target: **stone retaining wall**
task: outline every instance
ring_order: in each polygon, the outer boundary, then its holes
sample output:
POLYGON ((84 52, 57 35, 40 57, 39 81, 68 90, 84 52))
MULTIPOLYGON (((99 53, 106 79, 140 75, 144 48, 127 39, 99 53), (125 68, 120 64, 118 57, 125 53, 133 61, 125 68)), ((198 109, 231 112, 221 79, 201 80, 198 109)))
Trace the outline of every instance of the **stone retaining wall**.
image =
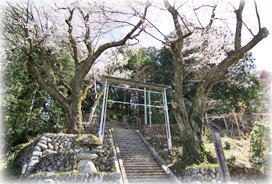
MULTIPOLYGON (((78 136, 77 135, 69 134, 57 134, 45 133, 39 138, 30 145, 23 149, 18 155, 15 161, 15 164, 20 168, 18 169, 22 169, 25 164, 26 168, 26 173, 27 175, 36 171, 36 166, 38 165, 46 165, 45 168, 48 167, 49 171, 52 168, 48 165, 50 165, 50 163, 55 156, 59 162, 65 160, 61 157, 66 157, 65 153, 74 152, 79 152, 87 149, 89 149, 85 146, 82 147, 77 144, 75 140, 78 136), (41 163, 42 161, 46 162, 42 164, 41 163)), ((56 166, 60 166, 60 164, 54 163, 55 167, 51 170, 55 170, 56 166)))
POLYGON ((194 182, 198 181, 202 183, 218 183, 218 182, 220 179, 220 173, 218 168, 216 167, 208 167, 206 168, 200 167, 198 168, 189 168, 185 170, 182 179, 182 181, 187 182, 194 182))
POLYGON ((43 172, 53 172, 68 171, 77 170, 78 162, 78 161, 76 158, 74 153, 53 153, 55 154, 50 154, 40 158, 39 162, 35 165, 35 169, 30 173, 43 172))
POLYGON ((93 161, 99 171, 111 172, 115 171, 114 168, 114 161, 112 147, 108 138, 105 138, 105 143, 101 149, 95 149, 100 143, 99 139, 95 136, 91 134, 78 135, 70 134, 59 134, 45 133, 39 138, 31 144, 23 149, 17 156, 14 163, 20 172, 25 164, 26 168, 25 176, 27 176, 32 173, 43 172, 52 172, 69 171, 73 171, 77 170, 78 165, 78 161, 75 156, 81 152, 90 152, 95 153, 99 156, 95 159, 93 161))
POLYGON ((96 184, 107 183, 116 184, 120 184, 120 178, 121 178, 120 174, 108 173, 91 173, 87 174, 75 173, 61 173, 63 174, 57 173, 39 173, 41 174, 37 174, 29 176, 28 181, 28 182, 32 182, 36 184, 57 184, 76 183, 81 183, 85 184, 89 183, 96 184))

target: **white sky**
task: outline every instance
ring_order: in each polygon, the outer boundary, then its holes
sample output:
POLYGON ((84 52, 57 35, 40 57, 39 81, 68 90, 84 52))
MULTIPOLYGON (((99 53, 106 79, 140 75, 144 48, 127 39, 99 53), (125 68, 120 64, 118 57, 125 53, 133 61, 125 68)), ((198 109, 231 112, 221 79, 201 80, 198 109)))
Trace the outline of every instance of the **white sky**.
MULTIPOLYGON (((272 61, 270 53, 272 50, 272 0, 256 0, 261 20, 261 26, 266 28, 270 31, 270 35, 255 46, 251 51, 256 59, 255 63, 258 70, 266 70, 272 72, 272 61)), ((244 9, 243 16, 247 25, 253 30, 254 34, 257 34, 257 21, 255 11, 252 0, 246 0, 246 4, 244 9)), ((159 14, 153 13, 153 20, 158 22, 158 24, 163 33, 170 33, 173 29, 173 24, 171 21, 169 13, 166 12, 166 14, 159 14)), ((146 46, 153 46, 160 47, 161 43, 153 39, 146 35, 141 35, 141 45, 146 46)), ((243 26, 243 31, 242 38, 245 44, 248 40, 252 37, 247 29, 243 26)), ((237 7, 239 0, 230 0, 237 7)), ((211 2, 210 5, 214 0, 205 0, 205 2, 211 2)), ((178 3, 183 1, 175 0, 178 3)), ((196 2, 199 0, 193 0, 196 2)), ((235 16, 234 14, 231 16, 235 16)), ((225 10, 220 10, 223 11, 225 10)))
MULTIPOLYGON (((267 27, 270 32, 270 35, 259 43, 251 50, 256 60, 257 69, 261 70, 264 69, 272 72, 272 61, 270 53, 272 50, 272 0, 256 0, 258 7, 262 26, 267 27)), ((158 14, 151 12, 153 20, 159 24, 160 29, 163 33, 168 34, 173 30, 173 25, 172 21, 168 12, 158 14)), ((247 24, 249 24, 250 28, 256 28, 256 17, 254 7, 252 7, 253 3, 252 4, 253 0, 245 0, 246 4, 244 12, 244 17, 246 20, 247 24)), ((153 39, 149 36, 141 34, 140 38, 140 42, 142 46, 151 46, 160 47, 161 43, 153 39)), ((195 3, 199 2, 203 2, 211 4, 217 0, 194 0, 195 3)), ((246 34, 243 38, 248 41, 250 34, 244 27, 243 29, 246 34)), ((228 1, 232 1, 236 8, 240 0, 225 0, 228 1)), ((123 3, 128 4, 127 0, 119 0, 120 2, 118 6, 123 3)), ((176 4, 181 4, 182 2, 186 2, 186 0, 176 0, 176 4)), ((107 2, 111 1, 116 3, 116 1, 110 0, 103 0, 107 2)), ((153 0, 159 2, 163 2, 163 0, 153 0)), ((68 0, 69 2, 73 2, 73 0, 68 0)), ((4 2, 0 1, 0 5, 4 2)), ((170 2, 175 0, 169 0, 170 2)), ((58 1, 56 0, 50 0, 53 1, 58 1)), ((136 1, 136 0, 129 0, 132 1, 136 1)), ((224 0, 220 0, 223 2, 224 0)), ((137 0, 138 1, 142 0, 137 0)))
POLYGON ((272 61, 271 57, 272 45, 272 1, 270 0, 259 0, 257 1, 262 25, 263 26, 267 27, 270 32, 270 35, 260 43, 253 48, 252 51, 254 55, 256 58, 256 62, 258 69, 264 69, 269 71, 272 72, 272 61))

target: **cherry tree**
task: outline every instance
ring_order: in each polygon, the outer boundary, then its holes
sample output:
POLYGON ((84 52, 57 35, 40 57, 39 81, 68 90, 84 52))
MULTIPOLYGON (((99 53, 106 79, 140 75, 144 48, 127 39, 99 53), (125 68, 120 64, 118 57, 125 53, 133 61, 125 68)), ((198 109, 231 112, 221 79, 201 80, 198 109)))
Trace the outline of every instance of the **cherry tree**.
POLYGON ((84 80, 98 58, 102 56, 106 50, 124 45, 128 43, 133 44, 138 36, 144 28, 144 21, 149 5, 145 4, 143 9, 139 10, 136 6, 132 8, 127 5, 112 8, 106 4, 95 2, 77 2, 69 3, 62 1, 54 1, 47 3, 44 1, 35 2, 30 0, 20 3, 11 3, 7 5, 5 12, 5 36, 6 42, 10 44, 12 48, 21 50, 23 59, 31 76, 38 84, 45 91, 60 104, 66 114, 66 123, 68 133, 77 133, 81 131, 82 127, 82 115, 81 104, 85 97, 88 90, 93 87, 93 83, 85 83, 84 80))
POLYGON ((170 49, 173 58, 174 86, 174 101, 172 104, 176 120, 180 131, 183 148, 183 163, 188 164, 204 162, 206 153, 203 145, 202 136, 205 108, 207 104, 207 98, 209 93, 216 83, 226 77, 231 67, 238 63, 240 59, 243 59, 247 52, 269 35, 268 31, 265 27, 261 27, 260 19, 256 3, 255 8, 257 27, 256 34, 250 29, 242 15, 245 4, 244 0, 241 0, 238 9, 230 3, 224 8, 232 9, 231 14, 227 11, 217 16, 217 11, 223 3, 219 0, 213 4, 200 4, 196 6, 193 1, 179 2, 176 1, 172 4, 165 0, 163 6, 156 4, 157 11, 161 11, 168 12, 172 25, 174 25, 174 30, 169 34, 165 34, 162 27, 158 26, 148 17, 146 17, 149 29, 144 30, 144 32, 162 43, 170 49), (193 95, 191 108, 186 107, 184 94, 187 71, 192 71, 196 73, 195 78, 195 84, 196 90, 193 95), (252 36, 248 42, 242 45, 242 27, 246 28, 252 36), (207 16, 203 19, 205 12, 207 16), (234 20, 228 18, 232 16, 234 20), (199 12, 203 9, 202 14, 199 12), (190 61, 189 63, 184 61, 190 61))

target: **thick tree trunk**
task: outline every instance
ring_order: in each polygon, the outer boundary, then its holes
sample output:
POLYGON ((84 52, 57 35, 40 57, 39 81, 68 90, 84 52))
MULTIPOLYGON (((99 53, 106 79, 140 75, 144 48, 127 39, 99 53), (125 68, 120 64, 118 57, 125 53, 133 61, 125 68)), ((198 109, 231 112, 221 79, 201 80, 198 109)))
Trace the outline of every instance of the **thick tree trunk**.
POLYGON ((83 86, 83 82, 85 74, 83 73, 82 75, 82 69, 81 65, 77 65, 76 68, 75 74, 72 81, 71 96, 70 95, 69 106, 67 116, 67 132, 70 133, 79 133, 81 132, 83 128, 82 121, 82 102, 86 96, 85 92, 86 93, 88 89, 87 86, 84 90, 83 86))
MULTIPOLYGON (((202 78, 197 87, 196 93, 194 94, 193 103, 190 111, 186 109, 183 95, 184 71, 184 64, 182 52, 184 39, 192 34, 192 32, 186 25, 175 6, 171 6, 167 0, 164 0, 165 6, 171 15, 175 28, 176 40, 168 40, 168 45, 170 48, 172 54, 174 65, 174 81, 175 87, 173 108, 174 110, 175 116, 181 135, 183 150, 183 157, 182 162, 186 162, 185 165, 188 164, 203 162, 205 157, 205 152, 201 136, 202 134, 204 112, 204 108, 206 104, 208 94, 216 82, 223 78, 228 73, 228 69, 239 61, 244 55, 264 38, 268 36, 269 32, 265 27, 261 29, 260 21, 258 18, 259 27, 259 31, 245 46, 241 47, 242 15, 244 5, 244 1, 240 1, 239 7, 236 11, 237 27, 236 25, 234 44, 235 42, 235 50, 229 53, 227 57, 214 67, 207 72, 202 78), (179 22, 179 17, 186 29, 187 34, 184 34, 185 32, 179 22)), ((255 7, 257 16, 258 17, 257 7, 255 7)))
POLYGON ((183 108, 180 108, 181 107, 179 104, 179 108, 175 110, 175 117, 180 131, 182 147, 183 151, 182 159, 184 163, 184 166, 189 165, 196 163, 200 163, 204 161, 205 159, 205 153, 204 146, 202 141, 201 136, 192 125, 193 123, 187 118, 183 118, 185 117, 181 114, 187 114, 185 111, 187 110, 183 108))
POLYGON ((209 90, 207 90, 206 86, 204 83, 197 85, 197 90, 194 96, 191 110, 190 111, 190 117, 189 117, 193 130, 196 134, 199 139, 201 139, 202 132, 204 123, 204 113, 205 109, 204 108, 206 104, 207 100, 207 96, 209 92, 209 90))
POLYGON ((204 147, 201 137, 201 116, 204 99, 202 100, 202 95, 196 95, 197 100, 195 101, 200 103, 194 108, 190 111, 193 116, 189 116, 189 110, 186 109, 183 94, 183 64, 182 57, 176 52, 172 52, 174 61, 174 79, 175 87, 174 100, 173 107, 176 121, 178 125, 180 132, 183 151, 182 159, 184 164, 184 166, 203 162, 205 158, 205 154, 204 147))
POLYGON ((70 133, 80 133, 83 127, 82 124, 82 108, 81 110, 82 99, 80 93, 72 95, 71 100, 69 106, 69 110, 67 114, 67 132, 70 133))

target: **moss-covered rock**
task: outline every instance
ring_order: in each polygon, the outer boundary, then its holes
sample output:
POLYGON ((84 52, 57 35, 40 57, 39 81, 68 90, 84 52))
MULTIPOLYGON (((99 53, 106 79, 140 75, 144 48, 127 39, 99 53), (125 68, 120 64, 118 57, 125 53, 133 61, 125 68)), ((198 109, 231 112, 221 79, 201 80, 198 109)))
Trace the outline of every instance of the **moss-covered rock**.
POLYGON ((102 144, 98 137, 92 134, 82 134, 78 136, 75 140, 79 145, 90 147, 93 147, 102 145, 102 144))

